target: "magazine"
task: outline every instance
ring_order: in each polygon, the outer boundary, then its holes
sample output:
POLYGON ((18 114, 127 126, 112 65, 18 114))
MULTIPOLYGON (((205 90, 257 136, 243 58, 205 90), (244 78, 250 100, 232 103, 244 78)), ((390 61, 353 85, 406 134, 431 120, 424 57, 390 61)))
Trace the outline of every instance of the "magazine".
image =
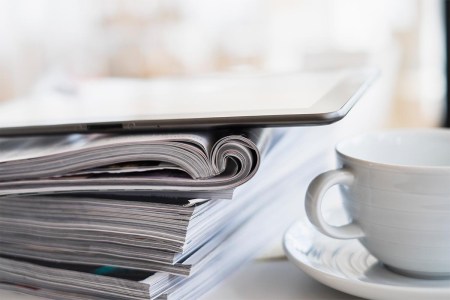
POLYGON ((259 167, 260 153, 270 137, 268 130, 246 130, 238 134, 227 132, 209 132, 121 135, 99 134, 76 134, 60 136, 41 136, 0 138, 0 195, 48 193, 99 192, 137 192, 142 191, 165 195, 171 194, 186 197, 221 198, 231 198, 233 189, 251 179, 259 167))

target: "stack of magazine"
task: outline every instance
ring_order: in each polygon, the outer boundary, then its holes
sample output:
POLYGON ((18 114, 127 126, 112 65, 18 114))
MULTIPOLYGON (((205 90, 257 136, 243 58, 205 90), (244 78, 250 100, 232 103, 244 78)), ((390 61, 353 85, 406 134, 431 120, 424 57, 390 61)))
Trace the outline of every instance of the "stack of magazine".
POLYGON ((284 230, 293 219, 285 217, 291 208, 286 204, 300 198, 298 186, 322 170, 320 143, 315 147, 306 147, 302 154, 291 153, 309 143, 306 132, 299 129, 266 130, 214 133, 190 133, 147 135, 80 135, 2 138, 0 144, 0 288, 16 291, 53 299, 187 299, 198 298, 262 249, 284 230))
POLYGON ((207 133, 202 132, 161 134, 111 135, 100 134, 1 138, 0 143, 0 266, 0 286, 5 288, 56 299, 151 299, 161 296, 187 279, 210 270, 216 270, 214 266, 246 256, 246 251, 233 253, 232 248, 241 248, 242 235, 253 229, 246 223, 258 215, 263 203, 249 198, 230 202, 234 189, 254 176, 260 164, 261 155, 270 145, 271 134, 266 130, 253 130, 236 133, 222 132, 207 133), (231 254, 238 257, 223 258, 231 254))

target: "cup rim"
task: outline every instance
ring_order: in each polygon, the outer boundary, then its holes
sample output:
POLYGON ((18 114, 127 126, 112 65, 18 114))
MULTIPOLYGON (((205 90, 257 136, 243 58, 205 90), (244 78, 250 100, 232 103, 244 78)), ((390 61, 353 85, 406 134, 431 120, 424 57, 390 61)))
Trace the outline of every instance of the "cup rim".
POLYGON ((378 162, 366 159, 353 157, 344 153, 341 148, 346 144, 369 135, 373 135, 398 134, 412 133, 423 134, 428 132, 432 134, 436 134, 447 135, 450 141, 450 129, 444 128, 431 127, 429 128, 405 128, 385 129, 363 132, 345 139, 337 143, 335 150, 337 154, 345 159, 345 160, 362 165, 370 165, 371 168, 415 171, 426 172, 441 172, 450 173, 450 165, 445 166, 427 165, 410 165, 394 163, 388 163, 378 162))

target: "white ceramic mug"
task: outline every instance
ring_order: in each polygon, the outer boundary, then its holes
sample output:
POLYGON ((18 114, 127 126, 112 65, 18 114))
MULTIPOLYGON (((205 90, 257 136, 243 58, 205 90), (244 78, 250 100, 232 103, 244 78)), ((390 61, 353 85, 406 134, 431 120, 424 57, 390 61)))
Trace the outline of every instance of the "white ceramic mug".
POLYGON ((364 134, 342 142, 335 146, 340 169, 328 171, 315 178, 308 187, 305 206, 308 218, 323 234, 340 239, 358 239, 373 255, 390 268, 403 274, 422 277, 450 276, 450 130, 440 129, 406 129, 364 134), (352 219, 351 223, 339 227, 328 224, 321 212, 322 199, 329 188, 336 184, 341 185, 345 210, 352 219))

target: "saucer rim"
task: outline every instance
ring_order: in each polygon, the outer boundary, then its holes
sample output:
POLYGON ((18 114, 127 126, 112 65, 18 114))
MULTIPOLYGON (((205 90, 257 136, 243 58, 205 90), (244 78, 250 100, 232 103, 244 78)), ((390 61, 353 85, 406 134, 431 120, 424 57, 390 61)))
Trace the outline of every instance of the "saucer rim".
MULTIPOLYGON (((308 275, 319 282, 329 287, 348 294, 364 298, 377 299, 405 299, 405 297, 411 297, 408 299, 430 299, 430 296, 437 297, 442 297, 442 299, 450 299, 450 287, 437 287, 433 286, 427 287, 416 287, 385 284, 363 281, 327 272, 317 268, 297 257, 292 252, 288 244, 291 243, 288 236, 294 231, 297 226, 307 227, 304 221, 296 221, 286 230, 283 236, 283 249, 285 254, 290 261, 308 275), (391 293, 388 295, 383 295, 387 293, 391 293)), ((339 242, 343 244, 352 242, 354 240, 340 240, 339 242)), ((366 251, 361 244, 359 251, 366 251)), ((304 260, 308 260, 305 255, 300 255, 304 260)), ((320 234, 319 232, 314 234, 320 234)))

